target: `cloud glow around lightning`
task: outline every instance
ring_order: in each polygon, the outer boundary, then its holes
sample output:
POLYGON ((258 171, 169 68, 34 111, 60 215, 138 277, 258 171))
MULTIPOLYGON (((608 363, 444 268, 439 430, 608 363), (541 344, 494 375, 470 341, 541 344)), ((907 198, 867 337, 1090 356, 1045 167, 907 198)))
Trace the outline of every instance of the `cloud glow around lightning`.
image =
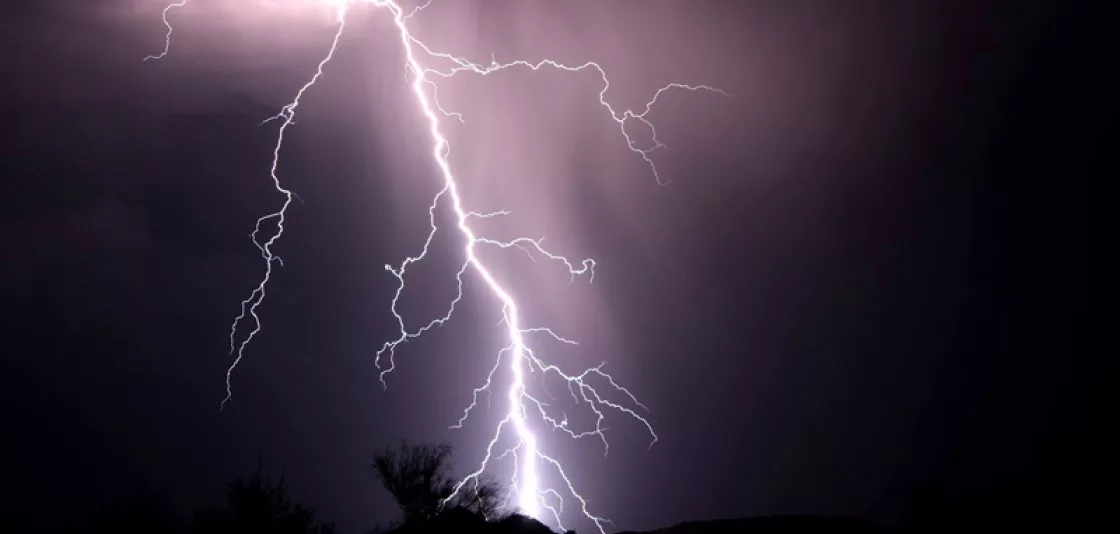
MULTIPOLYGON (((317 83, 336 51, 346 26, 346 16, 358 3, 386 10, 398 35, 403 60, 418 110, 427 124, 431 143, 431 157, 439 169, 441 186, 429 207, 429 231, 419 254, 405 258, 398 266, 385 265, 399 285, 389 307, 399 327, 399 335, 382 346, 375 358, 383 387, 396 365, 395 356, 401 345, 449 321, 463 297, 464 275, 475 275, 501 304, 501 326, 508 345, 498 353, 484 384, 473 390, 471 401, 452 428, 462 428, 484 392, 489 393, 495 374, 504 368, 509 373, 508 410, 496 426, 479 466, 456 484, 454 493, 468 492, 492 463, 513 458, 510 499, 516 495, 518 512, 541 519, 543 510, 563 530, 564 492, 576 500, 581 514, 603 532, 609 520, 593 514, 559 461, 545 452, 529 423, 530 419, 574 439, 593 438, 602 442, 604 454, 609 452, 604 423, 611 412, 632 418, 648 430, 651 448, 658 438, 648 420, 638 411, 647 409, 633 394, 604 370, 604 363, 574 375, 538 357, 527 340, 532 338, 573 345, 577 344, 548 328, 522 325, 519 304, 476 253, 478 247, 519 248, 531 256, 538 255, 567 269, 570 283, 578 277, 593 280, 595 263, 592 259, 574 261, 546 250, 541 240, 523 236, 502 242, 476 233, 471 221, 510 214, 507 210, 485 213, 472 211, 465 207, 448 157, 451 147, 443 132, 441 118, 465 123, 462 114, 446 110, 438 103, 438 81, 458 75, 486 76, 506 69, 521 68, 536 71, 546 68, 570 72, 596 70, 602 82, 597 101, 617 124, 628 149, 644 161, 658 184, 665 184, 650 154, 664 145, 658 140, 655 125, 646 117, 663 93, 673 90, 725 92, 706 85, 667 84, 656 91, 639 114, 629 109, 619 112, 605 100, 610 84, 606 71, 593 61, 572 67, 552 60, 475 63, 458 56, 432 49, 411 33, 407 22, 430 5, 431 0, 407 8, 394 0, 319 0, 336 14, 338 24, 329 48, 311 77, 278 114, 264 121, 280 123, 269 173, 275 187, 285 198, 279 210, 259 218, 250 236, 265 262, 264 277, 243 302, 229 334, 232 362, 226 372, 226 394, 221 407, 232 399, 231 378, 252 339, 261 331, 262 323, 256 311, 264 299, 274 264, 284 265, 272 249, 283 234, 286 213, 295 195, 283 186, 277 174, 286 130, 295 124, 294 119, 302 98, 317 83), (425 259, 437 232, 436 211, 445 204, 450 208, 463 243, 465 260, 456 273, 458 291, 444 315, 410 330, 397 310, 409 267, 425 259), (574 402, 587 407, 594 416, 594 427, 579 430, 571 428, 565 414, 558 419, 527 387, 524 377, 527 370, 563 379, 574 402), (628 121, 639 121, 651 132, 647 148, 640 147, 625 129, 628 121), (548 469, 562 482, 560 490, 542 485, 540 467, 548 469), (246 320, 253 326, 237 343, 239 328, 246 320), (626 403, 609 400, 601 391, 624 398, 626 403), (445 64, 443 69, 426 66, 422 60, 445 64), (498 447, 504 436, 513 445, 503 448, 498 447), (261 227, 273 223, 276 231, 269 233, 261 227)), ((164 7, 161 18, 167 29, 162 51, 143 59, 163 59, 170 51, 173 28, 169 18, 174 10, 186 8, 189 0, 181 0, 164 7)))

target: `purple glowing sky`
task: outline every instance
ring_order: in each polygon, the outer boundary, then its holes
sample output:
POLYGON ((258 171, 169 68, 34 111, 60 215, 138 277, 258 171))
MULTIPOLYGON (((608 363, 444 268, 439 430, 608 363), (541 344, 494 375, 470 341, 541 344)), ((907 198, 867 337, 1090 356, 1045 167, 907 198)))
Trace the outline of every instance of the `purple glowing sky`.
MULTIPOLYGON (((1007 412, 1041 414, 1046 394, 992 394, 992 382, 1051 370, 1016 357, 1015 373, 999 371, 1016 340, 1005 318, 1014 279, 1002 214, 1012 179, 993 185, 979 178, 1015 165, 995 143, 1004 117, 1029 116, 1013 98, 1036 55, 1010 35, 1045 12, 893 2, 563 1, 436 1, 412 22, 425 43, 478 61, 551 58, 572 65, 595 59, 610 73, 612 106, 638 109, 665 82, 708 83, 734 96, 667 93, 651 115, 668 150, 654 154, 667 187, 659 186, 596 101, 596 75, 514 70, 493 77, 457 76, 439 87, 442 104, 464 114, 467 124, 443 121, 465 201, 475 211, 513 210, 477 226, 492 237, 543 236, 550 251, 598 262, 593 285, 519 253, 482 252, 521 300, 525 324, 549 326, 581 345, 541 343, 542 356, 575 370, 608 361, 608 369, 645 404, 660 440, 651 451, 645 427, 623 416, 610 421, 611 457, 603 459, 601 443, 541 433, 596 511, 626 529, 652 529, 691 519, 786 513, 899 517, 906 487, 947 472, 972 480, 997 477, 1025 459, 1035 416, 1001 419, 1007 412)), ((172 53, 158 62, 140 62, 163 43, 159 0, 99 2, 26 2, 0 25, 27 52, 8 57, 18 101, 15 176, 28 176, 9 191, 0 233, 16 261, 5 262, 0 289, 43 326, 17 332, 35 355, 17 360, 5 406, 35 405, 46 414, 14 413, 52 444, 26 465, 78 479, 84 494, 126 494, 137 486, 164 491, 184 510, 220 500, 225 482, 254 468, 258 453, 342 531, 359 532, 394 512, 365 466, 369 453, 396 439, 452 441, 459 474, 473 468, 504 409, 500 392, 463 430, 450 430, 503 344, 497 307, 470 276, 459 315, 438 331, 403 347, 383 392, 373 357, 397 326, 388 309, 397 281, 382 268, 416 252, 427 233, 427 206, 440 185, 424 120, 418 120, 392 23, 381 9, 360 8, 324 77, 303 100, 279 167, 285 185, 300 195, 276 252, 283 258, 260 311, 264 327, 234 375, 234 402, 221 413, 229 320, 263 268, 246 234, 282 201, 267 176, 277 124, 258 125, 292 99, 329 46, 336 20, 318 3, 197 0, 175 14, 172 53)), ((412 324, 442 314, 454 292, 460 237, 438 233, 429 259, 414 268, 400 310, 412 324)), ((63 495, 36 471, 27 471, 27 494, 63 495)), ((573 425, 587 416, 552 392, 573 425)), ((567 527, 592 533, 590 522, 574 520, 567 527)))

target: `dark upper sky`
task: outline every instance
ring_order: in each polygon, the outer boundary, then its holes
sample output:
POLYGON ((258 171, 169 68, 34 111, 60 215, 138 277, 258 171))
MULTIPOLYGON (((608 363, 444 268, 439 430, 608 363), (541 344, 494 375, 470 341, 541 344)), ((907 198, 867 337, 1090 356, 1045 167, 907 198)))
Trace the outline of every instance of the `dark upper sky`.
MULTIPOLYGON (((1096 381, 1086 336, 1088 225, 1086 175, 1099 146, 1095 125, 1107 119, 1087 52, 1099 40, 1068 12, 1023 1, 998 7, 972 2, 597 2, 437 2, 415 20, 421 37, 474 58, 600 60, 616 77, 607 98, 620 107, 637 107, 664 82, 710 83, 734 96, 670 94, 653 116, 670 151, 657 154, 660 171, 673 185, 659 188, 596 104, 593 75, 524 74, 449 81, 440 96, 468 122, 449 126, 453 161, 475 210, 513 209, 494 235, 543 235, 559 252, 600 262, 594 285, 572 284, 550 264, 494 255, 535 323, 549 323, 582 343, 578 350, 542 343, 552 361, 579 368, 602 360, 647 406, 661 441, 649 451, 643 427, 623 417, 610 421, 611 458, 592 442, 564 443, 558 434, 545 436, 596 510, 627 530, 652 529, 686 520, 786 513, 854 515, 894 524, 905 517, 915 488, 938 487, 958 508, 1060 510, 1093 505, 1079 489, 1102 443, 1088 438, 1096 381)), ((264 268, 247 236, 256 218, 280 206, 267 174, 276 127, 257 125, 291 98, 329 44, 332 21, 315 11, 199 0, 181 13, 170 55, 158 63, 138 61, 163 45, 158 3, 21 2, 3 21, 9 109, 0 222, 4 346, 5 487, 16 490, 20 515, 41 527, 137 490, 161 495, 183 512, 221 500, 225 481, 253 470, 258 455, 344 532, 359 532, 395 514, 367 467, 368 454, 395 439, 445 440, 457 446, 460 471, 473 467, 504 399, 461 430, 447 430, 488 370, 501 341, 494 304, 470 278, 463 312, 427 339, 404 346, 386 392, 378 385, 373 353, 396 334, 388 307, 396 282, 382 267, 417 251, 426 227, 426 205, 439 182, 384 12, 361 9, 323 81, 308 94, 282 156, 281 179, 300 196, 277 252, 284 258, 260 310, 265 326, 234 375, 234 402, 221 413, 229 322, 264 268)), ((415 322, 446 309, 457 262, 450 233, 410 284, 402 310, 415 322)))

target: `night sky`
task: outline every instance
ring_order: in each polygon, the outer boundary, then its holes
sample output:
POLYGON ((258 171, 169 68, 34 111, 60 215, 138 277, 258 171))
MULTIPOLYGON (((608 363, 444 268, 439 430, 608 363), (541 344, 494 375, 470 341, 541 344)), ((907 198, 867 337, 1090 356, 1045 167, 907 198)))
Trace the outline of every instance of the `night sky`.
MULTIPOLYGON (((913 513, 913 495, 932 488, 956 509, 1005 521, 1081 516, 1107 500, 1090 487, 1113 471, 1096 454, 1111 447, 1092 430, 1108 420, 1099 350, 1089 340, 1089 176, 1107 124, 1116 125, 1091 55, 1104 41, 1069 10, 1028 2, 790 1, 436 2, 414 20, 420 37, 481 62, 552 57, 570 64, 597 59, 613 78, 607 99, 621 108, 639 108, 665 82, 708 83, 733 95, 669 93, 651 115, 668 150, 654 156, 667 186, 658 185, 595 100, 595 75, 548 72, 457 78, 441 85, 441 101, 467 120, 446 127, 466 200, 476 211, 513 210, 512 216, 487 225, 495 236, 531 235, 567 256, 599 262, 593 284, 517 252, 487 253, 523 304, 527 323, 552 326, 581 346, 539 343, 549 360, 576 370, 600 363, 645 403, 660 441, 650 450, 644 427, 625 416, 609 420, 610 457, 597 442, 541 433, 596 511, 624 530, 655 529, 688 520, 792 513, 855 516, 898 525, 913 513)), ((396 509, 368 467, 369 454, 399 439, 454 444, 458 472, 473 469, 504 406, 504 388, 461 430, 451 430, 503 343, 496 302, 468 275, 464 305, 447 325, 403 347, 383 391, 373 356, 397 332, 389 307, 397 281, 382 268, 418 251, 427 230, 427 204, 440 186, 426 131, 404 77, 399 42, 383 10, 360 8, 323 80, 307 94, 281 156, 280 177, 302 199, 292 205, 257 336, 233 376, 233 399, 223 412, 229 324, 265 267, 247 233, 283 201, 267 176, 277 125, 259 124, 291 99, 329 45, 334 22, 320 10, 283 7, 284 2, 199 0, 176 14, 171 54, 156 63, 139 61, 163 47, 158 1, 20 2, 3 17, 6 127, 0 209, 4 456, 5 503, 29 530, 48 529, 106 502, 140 493, 159 495, 180 514, 223 501, 226 482, 257 467, 285 475, 294 495, 352 534, 395 517, 396 509)), ((447 232, 411 279, 400 309, 413 324, 446 311, 460 259, 457 236, 447 232)), ((568 514, 568 527, 589 533, 593 526, 568 514)))

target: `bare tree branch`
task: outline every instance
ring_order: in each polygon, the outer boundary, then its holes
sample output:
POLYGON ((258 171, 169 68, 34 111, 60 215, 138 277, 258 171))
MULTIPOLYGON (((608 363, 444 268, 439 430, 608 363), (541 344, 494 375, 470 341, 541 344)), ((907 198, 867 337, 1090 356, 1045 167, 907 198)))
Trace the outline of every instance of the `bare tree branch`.
POLYGON ((397 447, 391 446, 373 456, 372 467, 385 488, 394 499, 402 513, 404 523, 429 520, 445 509, 462 508, 485 519, 496 519, 503 508, 503 493, 498 482, 490 478, 481 478, 469 484, 445 505, 444 500, 451 496, 456 482, 451 473, 452 448, 446 444, 410 444, 402 441, 397 447))

